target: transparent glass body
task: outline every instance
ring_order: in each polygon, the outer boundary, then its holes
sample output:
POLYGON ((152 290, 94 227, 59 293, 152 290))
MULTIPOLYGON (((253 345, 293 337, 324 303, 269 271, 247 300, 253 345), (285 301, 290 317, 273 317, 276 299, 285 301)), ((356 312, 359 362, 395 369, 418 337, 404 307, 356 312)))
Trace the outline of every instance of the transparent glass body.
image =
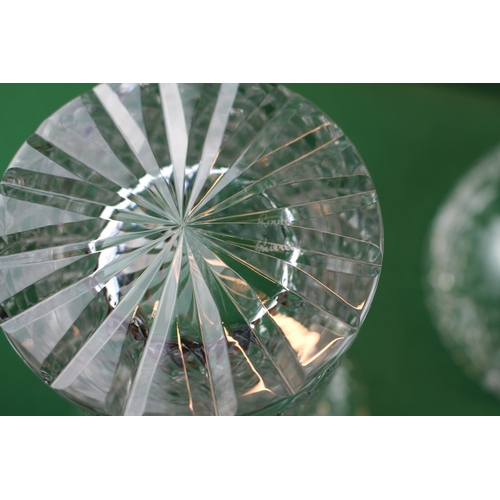
POLYGON ((23 145, 2 178, 0 198, 0 294, 2 329, 24 360, 52 389, 94 413, 110 415, 220 415, 277 413, 302 392, 312 389, 353 340, 370 307, 382 265, 382 222, 374 185, 357 151, 335 123, 311 103, 282 87, 264 84, 103 84, 74 100, 47 119, 23 145))

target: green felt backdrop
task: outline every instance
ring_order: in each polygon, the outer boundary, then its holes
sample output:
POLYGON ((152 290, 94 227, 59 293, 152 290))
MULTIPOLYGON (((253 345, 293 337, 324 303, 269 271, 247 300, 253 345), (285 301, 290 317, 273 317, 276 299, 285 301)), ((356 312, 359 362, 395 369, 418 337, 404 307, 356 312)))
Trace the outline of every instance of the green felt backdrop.
MULTIPOLYGON (((441 344, 425 307, 423 285, 423 262, 426 238, 432 218, 458 178, 480 157, 500 142, 500 92, 496 86, 454 85, 375 85, 289 84, 290 88, 311 100, 335 120, 358 148, 372 175, 379 194, 385 229, 385 254, 381 280, 372 308, 358 337, 348 355, 364 379, 370 412, 374 415, 487 415, 500 413, 500 402, 466 377, 441 344)), ((31 85, 0 85, 0 174, 4 170, 22 143, 46 117, 68 101, 91 88, 91 84, 31 85)), ((74 406, 54 393, 27 368, 10 346, 2 333, 0 337, 0 415, 73 415, 78 413, 74 406)))

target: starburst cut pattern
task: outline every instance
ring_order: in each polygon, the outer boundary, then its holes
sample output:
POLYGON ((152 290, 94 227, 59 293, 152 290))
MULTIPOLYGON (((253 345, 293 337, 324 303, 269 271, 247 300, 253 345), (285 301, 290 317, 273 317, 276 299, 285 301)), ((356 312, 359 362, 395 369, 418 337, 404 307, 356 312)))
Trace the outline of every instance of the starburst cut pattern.
POLYGON ((314 105, 281 86, 258 84, 103 84, 66 105, 44 122, 19 150, 2 179, 0 195, 0 310, 3 331, 29 366, 62 395, 98 414, 153 415, 224 415, 275 412, 314 384, 352 342, 370 306, 380 272, 382 257, 382 225, 374 186, 358 153, 336 125, 314 105))

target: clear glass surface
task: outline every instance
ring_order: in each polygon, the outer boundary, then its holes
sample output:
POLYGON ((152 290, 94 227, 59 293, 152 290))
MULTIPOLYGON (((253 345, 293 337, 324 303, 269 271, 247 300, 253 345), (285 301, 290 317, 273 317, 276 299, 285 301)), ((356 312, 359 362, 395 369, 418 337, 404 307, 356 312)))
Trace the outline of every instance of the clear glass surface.
POLYGON ((304 391, 310 391, 355 338, 373 299, 382 263, 382 224, 376 192, 363 160, 336 124, 314 105, 283 87, 265 84, 104 84, 75 99, 47 119, 20 149, 2 178, 0 196, 0 315, 7 338, 34 372, 64 396, 99 415, 219 415, 277 413, 304 391))
POLYGON ((319 384, 309 392, 304 391, 279 414, 287 416, 365 416, 370 414, 368 402, 366 385, 354 363, 344 357, 340 363, 335 363, 319 384))

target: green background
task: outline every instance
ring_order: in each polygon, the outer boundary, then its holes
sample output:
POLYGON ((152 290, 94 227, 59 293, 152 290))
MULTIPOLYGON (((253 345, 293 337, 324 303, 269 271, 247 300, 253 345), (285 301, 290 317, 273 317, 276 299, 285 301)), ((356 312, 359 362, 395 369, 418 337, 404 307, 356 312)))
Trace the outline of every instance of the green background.
MULTIPOLYGON (((374 415, 494 415, 500 413, 500 401, 484 391, 457 366, 441 343, 425 307, 423 281, 423 263, 426 251, 426 240, 432 218, 460 176, 477 160, 500 142, 500 91, 495 85, 377 85, 289 84, 290 88, 311 100, 335 120, 357 147, 370 171, 379 194, 385 228, 385 253, 381 280, 372 308, 358 338, 348 353, 366 387, 370 413, 374 415)), ((26 85, 0 85, 0 174, 5 169, 20 146, 43 120, 68 101, 91 88, 92 84, 32 84, 26 85)), ((0 415, 75 415, 79 410, 54 393, 29 370, 1 334, 0 339, 0 415)))

